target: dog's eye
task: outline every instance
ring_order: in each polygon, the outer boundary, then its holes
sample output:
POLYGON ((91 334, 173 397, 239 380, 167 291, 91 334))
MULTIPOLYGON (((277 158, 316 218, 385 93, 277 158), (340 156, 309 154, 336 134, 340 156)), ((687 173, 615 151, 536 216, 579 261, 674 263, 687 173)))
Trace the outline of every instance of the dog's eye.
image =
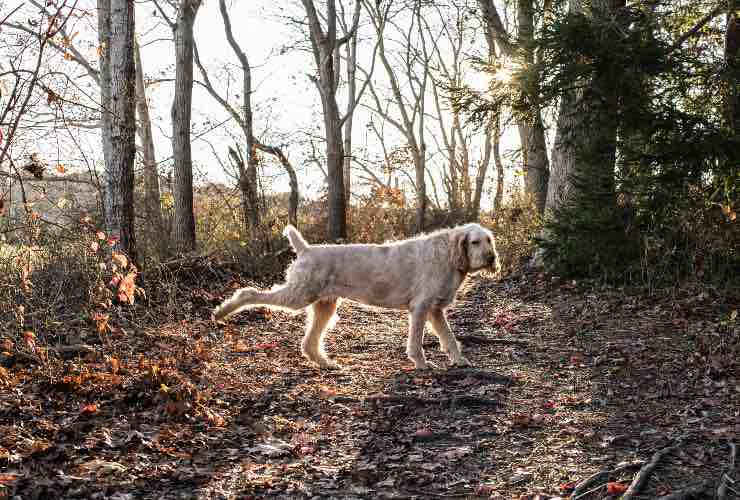
POLYGON ((471 244, 474 245, 478 245, 480 242, 477 240, 473 241, 471 241, 471 244))

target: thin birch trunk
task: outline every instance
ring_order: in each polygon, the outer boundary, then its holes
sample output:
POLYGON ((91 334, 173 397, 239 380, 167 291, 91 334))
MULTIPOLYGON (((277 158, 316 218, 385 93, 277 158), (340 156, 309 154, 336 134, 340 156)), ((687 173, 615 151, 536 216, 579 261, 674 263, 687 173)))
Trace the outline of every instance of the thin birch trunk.
POLYGON ((113 248, 127 254, 132 261, 136 262, 137 258, 134 224, 134 197, 135 119, 134 15, 133 4, 127 0, 110 0, 110 47, 109 52, 110 88, 108 107, 109 111, 110 155, 106 164, 105 187, 105 215, 106 229, 110 236, 119 238, 113 248))
POLYGON ((191 123, 193 80, 193 27, 197 12, 201 4, 201 0, 180 0, 174 27, 176 59, 175 66, 175 95, 171 111, 173 127, 173 139, 174 177, 173 181, 174 213, 172 224, 172 237, 174 249, 178 252, 183 253, 194 251, 196 247, 195 222, 193 202, 193 180, 190 131, 191 123))
POLYGON ((144 168, 143 172, 144 188, 144 201, 149 237, 154 244, 157 254, 157 258, 161 260, 167 256, 167 239, 161 236, 166 233, 161 210, 159 176, 152 130, 151 121, 144 82, 142 63, 138 44, 135 44, 136 85, 138 124, 137 130, 142 146, 144 168))

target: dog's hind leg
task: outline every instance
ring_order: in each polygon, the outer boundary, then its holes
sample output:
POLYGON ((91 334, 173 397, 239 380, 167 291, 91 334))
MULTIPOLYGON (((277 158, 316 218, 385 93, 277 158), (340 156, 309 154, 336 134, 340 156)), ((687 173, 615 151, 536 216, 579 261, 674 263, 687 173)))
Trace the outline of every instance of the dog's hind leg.
POLYGON ((306 332, 301 345, 301 352, 308 359, 323 368, 338 368, 337 364, 329 359, 326 354, 323 347, 324 335, 331 321, 337 319, 335 314, 338 302, 336 298, 324 298, 312 304, 308 309, 308 315, 306 332))
POLYGON ((443 352, 447 353, 452 365, 463 366, 471 366, 470 362, 461 355, 459 344, 451 330, 447 321, 443 310, 439 309, 434 309, 429 313, 429 318, 433 331, 439 339, 440 345, 443 352))
POLYGON ((423 343, 424 329, 429 311, 426 305, 418 305, 410 309, 409 316, 409 332, 407 342, 407 347, 406 352, 409 359, 414 363, 415 369, 420 370, 435 368, 435 365, 427 362, 423 349, 423 343))
POLYGON ((250 287, 240 289, 229 299, 225 301, 215 309, 214 314, 215 320, 219 321, 242 310, 251 306, 260 305, 269 306, 297 311, 306 307, 316 300, 316 296, 304 288, 295 286, 288 284, 275 286, 270 290, 265 291, 250 287))

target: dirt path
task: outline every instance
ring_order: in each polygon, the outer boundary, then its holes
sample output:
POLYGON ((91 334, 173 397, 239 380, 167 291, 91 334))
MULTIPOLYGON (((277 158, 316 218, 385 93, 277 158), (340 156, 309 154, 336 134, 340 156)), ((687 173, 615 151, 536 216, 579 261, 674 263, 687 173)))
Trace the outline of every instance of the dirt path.
MULTIPOLYGON (((657 451, 679 442, 677 449, 663 457, 641 494, 653 498, 706 480, 715 488, 729 457, 729 443, 740 429, 737 361, 738 327, 727 319, 737 304, 711 290, 665 294, 586 288, 568 283, 552 283, 533 275, 497 282, 474 277, 463 292, 449 320, 476 368, 414 373, 404 354, 406 314, 342 305, 339 323, 329 336, 328 350, 344 367, 339 371, 316 371, 297 353, 304 318, 280 313, 250 312, 219 331, 206 321, 184 321, 112 335, 106 348, 116 356, 68 361, 69 379, 39 376, 40 368, 16 364, 6 371, 12 377, 0 393, 0 495, 25 498, 446 498, 566 496, 578 482, 599 471, 613 469, 621 463, 648 460, 657 451), (125 342, 135 332, 137 343, 125 342)), ((442 367, 446 362, 431 334, 424 343, 428 357, 442 367)), ((605 498, 607 477, 588 495, 581 498, 605 498)), ((639 467, 608 478, 628 484, 639 467)))

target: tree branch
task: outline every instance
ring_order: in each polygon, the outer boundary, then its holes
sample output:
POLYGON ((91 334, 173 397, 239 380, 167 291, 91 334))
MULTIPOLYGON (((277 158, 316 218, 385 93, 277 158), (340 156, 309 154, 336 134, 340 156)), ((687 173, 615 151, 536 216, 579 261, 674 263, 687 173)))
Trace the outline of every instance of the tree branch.
POLYGON ((721 4, 718 5, 711 11, 701 19, 689 30, 677 38, 676 40, 669 48, 666 52, 667 55, 678 49, 687 40, 693 36, 705 25, 723 11, 725 5, 721 4))

